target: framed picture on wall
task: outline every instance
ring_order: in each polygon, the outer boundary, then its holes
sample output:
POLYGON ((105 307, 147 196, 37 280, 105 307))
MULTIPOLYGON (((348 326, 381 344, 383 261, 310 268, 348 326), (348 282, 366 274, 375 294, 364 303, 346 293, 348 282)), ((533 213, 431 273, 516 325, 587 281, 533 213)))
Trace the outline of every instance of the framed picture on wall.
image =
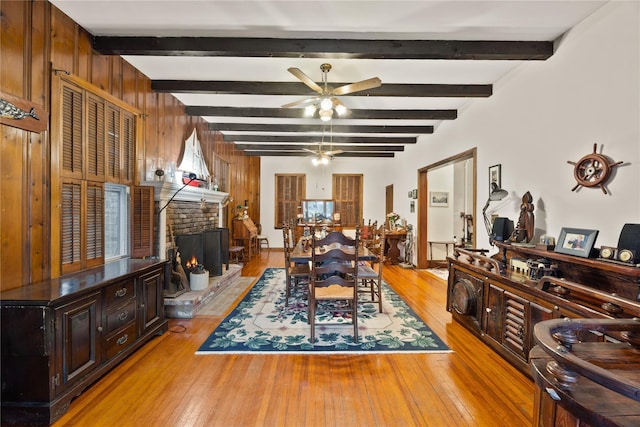
POLYGON ((449 203, 448 204, 449 198, 449 192, 434 191, 430 193, 429 204, 433 207, 447 207, 449 203))
POLYGON ((491 193, 493 189, 492 184, 496 183, 496 188, 502 188, 501 185, 501 164, 498 164, 493 166, 489 167, 489 193, 491 193))

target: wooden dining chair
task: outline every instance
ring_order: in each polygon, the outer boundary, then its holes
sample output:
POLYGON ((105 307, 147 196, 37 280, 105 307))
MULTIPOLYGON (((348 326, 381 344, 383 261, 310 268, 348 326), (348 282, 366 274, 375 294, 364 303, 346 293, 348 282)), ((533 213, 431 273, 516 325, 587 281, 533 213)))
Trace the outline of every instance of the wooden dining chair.
POLYGON ((312 239, 311 252, 312 256, 308 303, 308 320, 310 324, 311 334, 310 339, 312 344, 315 342, 316 313, 320 310, 325 310, 334 314, 338 313, 342 315, 350 314, 353 327, 354 342, 358 344, 358 323, 357 318, 358 296, 358 262, 359 228, 356 228, 356 234, 354 240, 337 231, 331 232, 323 239, 312 239), (332 302, 343 305, 330 304, 332 302))
POLYGON ((372 223, 371 218, 366 225, 363 218, 361 225, 361 230, 360 237, 361 241, 367 249, 375 240, 377 228, 377 220, 372 223))
POLYGON ((285 306, 288 306, 291 294, 292 288, 299 286, 302 278, 308 280, 310 275, 310 270, 309 263, 293 263, 291 260, 291 253, 293 249, 292 244, 293 241, 292 236, 292 231, 289 225, 286 222, 283 226, 283 244, 285 263, 286 284, 285 285, 285 306))
MULTIPOLYGON (((358 277, 360 288, 360 293, 368 294, 370 302, 379 304, 378 305, 379 312, 382 313, 382 272, 384 261, 383 251, 377 251, 375 260, 361 260, 358 265, 358 277)), ((384 231, 376 240, 376 244, 380 247, 384 248, 385 240, 384 231)))

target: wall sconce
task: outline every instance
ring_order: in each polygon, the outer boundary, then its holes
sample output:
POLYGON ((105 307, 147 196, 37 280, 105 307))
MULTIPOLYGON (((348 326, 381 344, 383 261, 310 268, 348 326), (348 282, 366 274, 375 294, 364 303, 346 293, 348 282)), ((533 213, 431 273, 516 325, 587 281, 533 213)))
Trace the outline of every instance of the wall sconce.
POLYGON ((490 239, 490 244, 493 244, 492 240, 492 226, 491 222, 486 213, 486 211, 489 206, 490 202, 495 201, 499 201, 503 199, 508 195, 508 191, 498 187, 496 183, 492 182, 491 185, 491 191, 488 199, 482 211, 487 232, 490 239))

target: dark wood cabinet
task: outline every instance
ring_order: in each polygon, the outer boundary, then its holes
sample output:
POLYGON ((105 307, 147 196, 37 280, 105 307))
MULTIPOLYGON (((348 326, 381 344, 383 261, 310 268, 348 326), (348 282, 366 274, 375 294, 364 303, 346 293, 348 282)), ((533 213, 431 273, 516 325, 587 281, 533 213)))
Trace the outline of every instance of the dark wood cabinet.
POLYGON ((60 346, 60 351, 53 351, 56 369, 52 378, 54 396, 62 394, 80 379, 92 372, 100 363, 102 359, 101 353, 102 347, 99 337, 100 333, 102 312, 101 293, 93 293, 87 296, 54 309, 54 330, 55 335, 54 346, 60 346))
MULTIPOLYGON (((531 375, 528 363, 530 350, 535 346, 533 333, 534 327, 540 321, 561 318, 629 318, 640 316, 640 268, 613 264, 596 260, 577 259, 572 263, 574 257, 553 252, 500 244, 503 251, 496 260, 478 253, 456 248, 454 255, 449 258, 449 276, 447 300, 447 310, 451 312, 454 320, 462 324, 508 361, 527 375, 531 375), (506 266, 512 257, 537 259, 546 258, 558 263, 558 277, 544 277, 533 280, 523 273, 512 270, 506 266)), ((611 340, 615 341, 619 337, 583 331, 579 337, 582 342, 611 340)))
POLYGON ((0 293, 1 348, 2 354, 2 424, 51 424, 67 411, 72 399, 147 341, 167 330, 167 322, 164 318, 163 292, 166 261, 152 260, 120 260, 96 268, 0 293))

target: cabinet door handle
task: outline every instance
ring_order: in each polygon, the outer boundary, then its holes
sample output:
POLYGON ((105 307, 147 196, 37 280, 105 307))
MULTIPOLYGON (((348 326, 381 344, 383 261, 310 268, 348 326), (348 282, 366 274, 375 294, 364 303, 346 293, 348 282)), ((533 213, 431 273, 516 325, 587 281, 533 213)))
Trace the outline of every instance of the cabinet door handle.
POLYGON ((119 298, 124 297, 127 293, 127 289, 125 288, 121 288, 115 292, 115 296, 119 298))
POLYGON ((116 341, 118 345, 122 345, 126 343, 128 339, 128 334, 125 334, 116 341))
POLYGON ((127 319, 128 317, 128 311, 124 311, 119 314, 118 314, 117 318, 119 321, 123 321, 127 319))

